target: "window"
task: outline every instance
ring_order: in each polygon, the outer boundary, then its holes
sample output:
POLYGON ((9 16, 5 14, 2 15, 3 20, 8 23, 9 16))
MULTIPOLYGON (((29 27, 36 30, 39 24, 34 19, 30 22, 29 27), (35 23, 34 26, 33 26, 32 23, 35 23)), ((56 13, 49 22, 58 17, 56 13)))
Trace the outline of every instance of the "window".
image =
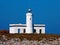
POLYGON ((24 32, 25 34, 25 30, 24 28, 24 32))
POLYGON ((31 21, 31 18, 30 19, 31 21))
POLYGON ((43 29, 40 29, 40 35, 42 30, 43 29))

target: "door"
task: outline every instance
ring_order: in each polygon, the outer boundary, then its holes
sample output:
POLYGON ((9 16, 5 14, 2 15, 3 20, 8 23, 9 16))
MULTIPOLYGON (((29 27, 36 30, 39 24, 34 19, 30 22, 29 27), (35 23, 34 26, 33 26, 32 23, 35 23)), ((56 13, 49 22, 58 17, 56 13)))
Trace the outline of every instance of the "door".
POLYGON ((43 29, 40 29, 40 35, 42 30, 43 29))
POLYGON ((24 32, 25 34, 25 30, 24 28, 24 32))
POLYGON ((20 33, 20 29, 18 29, 18 35, 20 33))
POLYGON ((34 33, 36 33, 36 29, 34 29, 34 33))

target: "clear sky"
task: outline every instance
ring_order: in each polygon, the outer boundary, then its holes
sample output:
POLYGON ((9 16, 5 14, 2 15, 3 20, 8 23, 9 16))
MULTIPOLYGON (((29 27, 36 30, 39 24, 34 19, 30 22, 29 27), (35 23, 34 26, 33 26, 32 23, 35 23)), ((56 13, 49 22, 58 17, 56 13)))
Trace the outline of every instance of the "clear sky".
POLYGON ((55 34, 60 34, 60 0, 0 0, 0 30, 5 29, 7 29, 8 30, 10 22, 11 23, 22 23, 22 24, 26 23, 26 15, 25 15, 27 11, 28 8, 31 8, 32 10, 33 16, 33 20, 35 21, 32 21, 36 24, 40 24, 41 23, 46 24, 46 33, 55 34))

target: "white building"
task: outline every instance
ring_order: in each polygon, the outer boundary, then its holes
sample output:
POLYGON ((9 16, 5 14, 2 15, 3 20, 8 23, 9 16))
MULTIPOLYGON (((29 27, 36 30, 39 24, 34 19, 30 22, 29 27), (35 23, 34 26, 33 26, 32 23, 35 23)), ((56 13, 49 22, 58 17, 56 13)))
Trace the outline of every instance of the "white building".
POLYGON ((25 33, 29 34, 34 33, 41 34, 45 34, 45 24, 34 24, 33 26, 32 21, 33 23, 32 18, 32 16, 31 9, 28 9, 28 12, 26 14, 26 24, 9 24, 10 28, 9 26, 9 33, 13 34, 18 33, 25 33))

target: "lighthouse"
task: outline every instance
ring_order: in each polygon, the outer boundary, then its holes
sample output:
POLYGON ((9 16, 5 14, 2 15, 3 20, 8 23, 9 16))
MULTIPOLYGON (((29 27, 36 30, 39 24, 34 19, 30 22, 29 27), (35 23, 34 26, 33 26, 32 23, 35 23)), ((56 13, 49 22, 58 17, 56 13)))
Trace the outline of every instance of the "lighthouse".
POLYGON ((27 25, 26 29, 26 33, 33 33, 33 29, 32 22, 32 15, 31 11, 33 10, 29 9, 28 8, 28 12, 26 14, 26 27, 27 25))
POLYGON ((30 10, 29 8, 26 14, 26 24, 19 24, 21 23, 15 24, 9 24, 10 28, 9 26, 9 33, 14 34, 16 33, 21 34, 25 33, 28 34, 34 34, 32 33, 41 34, 45 34, 45 26, 47 25, 43 24, 34 24, 33 21, 32 15, 33 16, 31 8, 30 10))

